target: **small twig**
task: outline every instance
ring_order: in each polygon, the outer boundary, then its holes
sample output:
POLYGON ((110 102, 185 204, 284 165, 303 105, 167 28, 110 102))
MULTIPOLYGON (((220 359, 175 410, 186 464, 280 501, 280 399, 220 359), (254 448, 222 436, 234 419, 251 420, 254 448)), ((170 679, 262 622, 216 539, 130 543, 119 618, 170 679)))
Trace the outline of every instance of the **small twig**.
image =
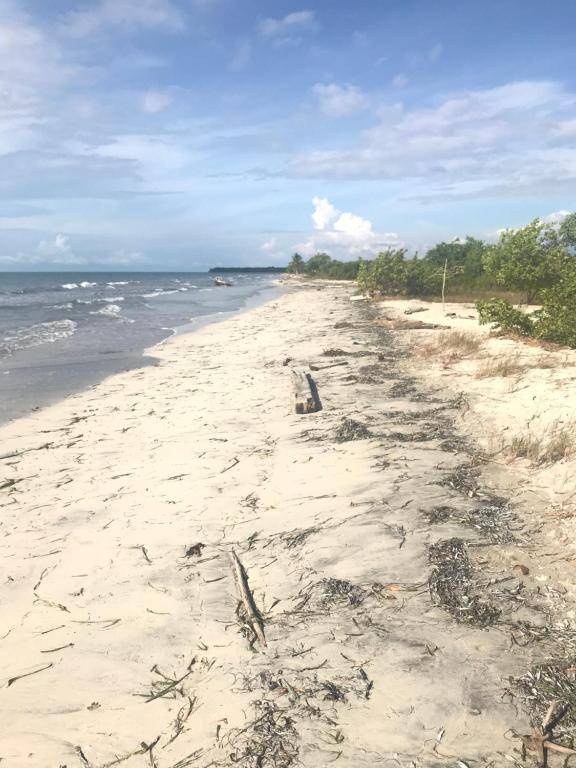
POLYGON ((7 687, 9 687, 19 680, 36 674, 40 672, 48 669, 54 666, 54 662, 52 662, 44 666, 31 672, 26 673, 10 678, 7 683, 7 687))
POLYGON ((234 457, 232 464, 224 469, 220 472, 221 474, 226 472, 235 467, 240 461, 237 457, 234 457))
POLYGON ((56 652, 67 648, 74 647, 74 643, 72 641, 71 643, 52 649, 45 650, 41 650, 41 654, 42 652, 43 654, 56 652))

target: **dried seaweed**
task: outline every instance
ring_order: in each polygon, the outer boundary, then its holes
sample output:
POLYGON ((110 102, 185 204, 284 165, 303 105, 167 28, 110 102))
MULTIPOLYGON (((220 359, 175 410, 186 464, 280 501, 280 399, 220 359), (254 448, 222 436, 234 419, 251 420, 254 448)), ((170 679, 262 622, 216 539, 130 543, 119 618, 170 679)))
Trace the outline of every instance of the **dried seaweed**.
POLYGON ((401 398, 415 395, 417 392, 413 379, 405 379, 398 382, 392 386, 389 392, 389 396, 393 398, 401 398))
POLYGON ((444 609, 458 622, 484 627, 494 624, 500 616, 500 611, 472 593, 473 587, 473 569, 467 554, 465 543, 462 539, 453 538, 433 544, 429 550, 429 560, 435 566, 428 580, 430 594, 433 602, 444 609))
POLYGON ((551 701, 556 701, 561 705, 565 705, 569 707, 568 711, 562 722, 562 727, 571 729, 573 735, 576 728, 576 657, 569 660, 557 661, 550 661, 536 665, 533 669, 521 677, 513 680, 513 686, 518 692, 531 716, 532 723, 536 725, 541 721, 547 710, 551 701))
POLYGON ((329 608, 337 604, 345 604, 354 607, 360 606, 367 596, 368 593, 363 588, 358 586, 347 580, 332 578, 327 578, 320 581, 316 586, 319 593, 319 605, 323 608, 329 608))
POLYGON ((479 487, 478 480, 480 473, 479 468, 470 464, 466 464, 458 467, 439 481, 439 485, 450 487, 466 495, 471 496, 475 495, 479 487))
POLYGON ((507 544, 516 540, 511 527, 516 522, 516 517, 508 505, 489 504, 462 511, 449 506, 439 506, 423 513, 430 524, 444 523, 449 521, 461 524, 476 529, 493 543, 507 544))
POLYGON ((287 548, 290 549, 303 545, 309 536, 319 533, 321 529, 317 526, 313 526, 306 529, 302 529, 283 534, 281 537, 285 543, 287 548))
POLYGON ((362 423, 352 419, 345 418, 336 431, 335 436, 336 441, 340 443, 350 441, 368 439, 373 437, 373 433, 362 423))
POLYGON ((298 736, 292 719, 286 710, 281 709, 271 702, 264 700, 259 700, 253 703, 257 715, 248 725, 241 729, 235 729, 228 735, 228 741, 233 750, 229 757, 231 762, 236 765, 241 764, 250 768, 288 768, 297 762, 299 753, 298 736))

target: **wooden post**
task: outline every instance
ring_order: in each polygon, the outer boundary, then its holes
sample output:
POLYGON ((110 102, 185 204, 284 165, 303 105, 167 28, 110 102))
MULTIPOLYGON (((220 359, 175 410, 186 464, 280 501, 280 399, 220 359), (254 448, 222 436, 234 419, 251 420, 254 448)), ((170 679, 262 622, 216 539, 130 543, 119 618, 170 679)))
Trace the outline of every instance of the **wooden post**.
POLYGON ((319 397, 316 385, 310 374, 303 371, 296 371, 292 370, 292 380, 295 398, 295 412, 298 414, 306 414, 320 411, 322 407, 319 397))
POLYGON ((442 298, 443 312, 445 315, 445 289, 447 273, 447 268, 448 260, 446 257, 444 268, 443 278, 442 291, 442 298))

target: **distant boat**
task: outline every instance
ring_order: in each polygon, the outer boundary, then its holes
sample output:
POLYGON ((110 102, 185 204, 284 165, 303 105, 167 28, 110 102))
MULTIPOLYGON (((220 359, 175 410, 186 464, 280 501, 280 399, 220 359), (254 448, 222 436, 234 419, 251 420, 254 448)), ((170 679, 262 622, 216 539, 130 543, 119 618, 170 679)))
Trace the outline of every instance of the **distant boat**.
POLYGON ((221 277, 217 276, 213 278, 214 284, 214 285, 218 287, 230 287, 234 284, 230 282, 221 277))

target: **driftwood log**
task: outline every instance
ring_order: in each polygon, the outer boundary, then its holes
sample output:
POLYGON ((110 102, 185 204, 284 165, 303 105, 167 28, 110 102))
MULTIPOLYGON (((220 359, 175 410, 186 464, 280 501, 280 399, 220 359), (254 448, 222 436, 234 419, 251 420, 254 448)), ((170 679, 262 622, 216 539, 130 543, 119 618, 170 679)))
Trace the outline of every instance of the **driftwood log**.
POLYGON ((255 634, 262 646, 266 647, 267 645, 264 633, 264 624, 261 615, 257 608, 251 591, 248 584, 247 572, 233 549, 231 554, 235 580, 240 598, 247 615, 247 619, 255 634))
POLYGON ((295 412, 298 414, 306 414, 320 411, 322 407, 319 397, 316 385, 310 374, 303 371, 298 371, 292 370, 292 380, 295 398, 295 412))

